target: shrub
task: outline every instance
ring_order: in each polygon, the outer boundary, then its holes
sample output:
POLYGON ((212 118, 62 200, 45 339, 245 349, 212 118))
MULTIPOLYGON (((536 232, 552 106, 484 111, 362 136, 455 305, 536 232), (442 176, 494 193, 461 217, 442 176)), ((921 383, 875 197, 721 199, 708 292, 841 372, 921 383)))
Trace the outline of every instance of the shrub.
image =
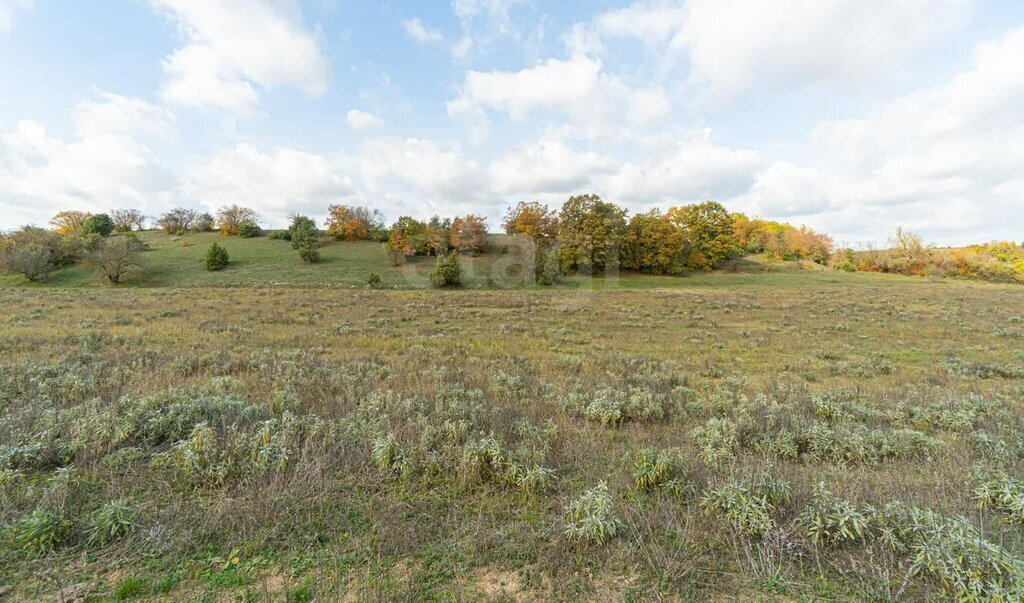
POLYGON ((469 215, 455 218, 450 227, 452 247, 460 251, 465 251, 477 253, 486 251, 488 245, 486 223, 483 217, 475 215, 469 215))
POLYGON ((92 516, 89 531, 88 544, 102 546, 128 535, 136 526, 135 520, 137 512, 124 501, 120 500, 106 503, 92 516))
POLYGON ((327 234, 339 240, 363 240, 379 236, 384 229, 384 218, 379 210, 371 210, 365 207, 338 205, 331 205, 328 210, 327 229, 327 234))
POLYGON ((319 243, 308 242, 298 248, 298 254, 303 261, 307 263, 317 263, 321 261, 321 254, 319 248, 319 243))
POLYGON ((100 213, 93 215, 86 219, 81 228, 82 235, 96 234, 102 237, 108 237, 113 231, 115 227, 114 223, 109 215, 100 213))
POLYGON ((269 240, 280 240, 291 241, 291 234, 289 230, 275 230, 270 232, 268 236, 269 240))
POLYGON ((559 256, 557 252, 551 249, 538 249, 535 260, 535 279, 537 284, 544 286, 551 286, 562 282, 564 274, 559 256))
POLYGON ((246 222, 238 227, 238 236, 242 238, 255 238, 262 235, 262 231, 257 223, 253 222, 246 222))
POLYGON ((819 482, 815 488, 812 501, 798 517, 797 524, 802 528, 804 535, 819 545, 835 546, 843 543, 856 541, 862 538, 868 525, 869 518, 848 501, 837 497, 827 490, 823 482, 819 482))
POLYGON ((436 287, 455 287, 461 285, 462 271, 457 251, 453 251, 438 259, 436 267, 430 274, 431 283, 436 287))
POLYGON ((771 515, 773 507, 764 493, 759 495, 746 485, 738 482, 731 482, 705 492, 700 504, 707 514, 717 510, 728 521, 735 531, 746 537, 761 538, 776 525, 771 515))
POLYGON ((571 393, 564 402, 567 411, 580 415, 592 421, 598 421, 605 426, 619 426, 623 421, 638 420, 661 420, 668 416, 667 402, 665 395, 645 387, 629 387, 624 390, 602 386, 591 394, 571 393))
POLYGON ((976 470, 973 480, 975 484, 972 494, 972 499, 976 501, 980 508, 991 508, 1002 515, 1012 524, 1024 525, 1024 481, 1015 479, 1000 471, 990 471, 976 470))
POLYGON ((682 453, 678 449, 666 450, 643 449, 634 458, 632 475, 637 489, 650 491, 657 489, 676 496, 680 496, 692 487, 687 482, 686 471, 683 461, 682 453))
POLYGON ((16 274, 20 274, 32 282, 44 279, 55 269, 51 248, 37 244, 27 244, 5 249, 0 252, 0 262, 6 271, 16 274))
POLYGON ((215 242, 208 248, 205 257, 205 266, 208 271, 219 271, 226 267, 230 260, 228 252, 224 247, 215 242))
POLYGON ((375 272, 371 272, 367 277, 367 283, 371 288, 378 289, 382 287, 382 279, 380 275, 375 272))
POLYGON ((720 466, 735 459, 740 449, 738 424, 727 418, 711 418, 702 426, 695 429, 692 435, 698 447, 699 458, 706 464, 714 466, 720 466))
POLYGON ((596 544, 602 545, 615 536, 620 530, 622 525, 614 516, 614 505, 605 482, 601 480, 595 488, 587 491, 569 504, 565 514, 565 535, 571 540, 585 540, 596 544))
POLYGON ((70 527, 71 523, 63 518, 58 512, 37 507, 30 513, 23 517, 9 528, 11 538, 18 548, 36 555, 42 555, 52 550, 62 542, 70 527))

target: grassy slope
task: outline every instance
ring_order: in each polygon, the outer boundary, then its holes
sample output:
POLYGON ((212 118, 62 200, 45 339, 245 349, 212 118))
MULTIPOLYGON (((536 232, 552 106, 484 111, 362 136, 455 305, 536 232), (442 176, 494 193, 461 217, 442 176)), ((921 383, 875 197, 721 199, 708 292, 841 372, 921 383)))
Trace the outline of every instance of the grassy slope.
MULTIPOLYGON (((326 239, 322 248, 322 263, 312 265, 303 263, 287 241, 270 240, 266 237, 244 239, 209 233, 173 237, 157 232, 145 232, 140 235, 151 247, 144 255, 146 266, 142 273, 125 277, 124 286, 161 287, 233 286, 365 286, 367 277, 372 271, 381 275, 384 285, 391 288, 421 288, 429 286, 428 276, 435 263, 434 258, 414 257, 404 266, 392 267, 386 261, 379 242, 342 242, 326 239), (207 249, 214 240, 226 247, 231 257, 229 268, 219 272, 206 272, 203 260, 207 249)), ((564 287, 578 289, 687 287, 692 286, 726 286, 746 284, 769 286, 820 282, 871 283, 888 277, 861 273, 849 274, 830 271, 826 274, 790 267, 777 272, 764 273, 757 262, 747 262, 736 272, 724 271, 680 277, 660 277, 624 272, 613 278, 569 277, 564 287)), ((524 283, 523 274, 529 274, 528 255, 521 250, 516 239, 502 235, 491 235, 492 252, 478 257, 463 256, 464 285, 469 288, 520 287, 533 285, 524 283), (508 253, 500 253, 502 246, 509 247, 508 253)), ((32 287, 107 287, 97 273, 74 266, 57 271, 45 282, 33 285, 18 275, 0 275, 0 285, 32 287)))

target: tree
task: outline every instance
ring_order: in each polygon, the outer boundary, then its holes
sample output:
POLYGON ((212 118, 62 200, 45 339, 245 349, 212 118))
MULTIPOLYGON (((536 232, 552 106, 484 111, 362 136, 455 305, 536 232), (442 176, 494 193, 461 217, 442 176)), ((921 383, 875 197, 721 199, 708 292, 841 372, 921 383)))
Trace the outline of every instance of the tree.
POLYGON ((617 267, 620 241, 625 229, 625 210, 611 203, 603 201, 599 196, 590 194, 573 196, 564 204, 559 219, 559 232, 558 239, 562 263, 565 268, 574 268, 583 273, 601 272, 611 268, 617 267))
POLYGON ((486 251, 488 244, 486 222, 482 216, 470 214, 462 217, 455 218, 451 225, 451 246, 461 251, 468 251, 474 253, 478 253, 486 251))
POLYGON ((200 216, 195 210, 183 208, 175 208, 161 215, 157 220, 157 225, 165 232, 171 235, 182 234, 191 229, 200 216))
POLYGON ((742 252, 739 243, 739 239, 733 231, 733 219, 727 210, 718 202, 709 201, 702 203, 670 208, 665 215, 671 222, 683 230, 686 243, 684 251, 686 268, 709 271, 722 261, 735 257, 742 252))
POLYGON ((60 234, 69 234, 79 232, 92 214, 80 211, 61 211, 54 216, 50 221, 50 225, 60 234))
POLYGON ((213 242, 206 252, 205 259, 205 266, 207 271, 220 271, 229 264, 230 258, 227 250, 216 242, 213 242))
POLYGON ((364 207, 341 205, 331 205, 328 210, 327 233, 337 239, 351 241, 368 239, 384 229, 383 214, 379 211, 364 207))
POLYGON ((315 263, 319 262, 321 258, 319 249, 320 245, 319 235, 315 221, 305 216, 298 215, 294 215, 289 229, 291 246, 298 251, 301 259, 308 263, 315 263))
POLYGON ((446 255, 439 257, 435 269, 431 272, 429 277, 432 283, 436 287, 452 287, 461 285, 461 278, 462 274, 458 251, 454 250, 446 255))
POLYGON ((505 217, 503 225, 507 234, 512 235, 521 235, 529 237, 538 245, 550 244, 555 241, 558 235, 558 214, 553 210, 549 210, 546 205, 536 202, 519 202, 516 206, 509 209, 505 217))
POLYGON ((84 235, 95 234, 104 237, 108 237, 113 231, 115 226, 113 221, 109 215, 101 213, 90 216, 83 224, 80 231, 84 235))
POLYGON ((397 254, 407 257, 426 252, 424 236, 426 232, 426 225, 408 216, 402 216, 393 225, 386 245, 386 249, 397 254))
POLYGON ((125 274, 138 269, 142 266, 141 252, 142 248, 137 238, 131 237, 117 237, 101 241, 95 250, 89 255, 88 263, 101 271, 111 284, 118 285, 125 274))
POLYGON ((258 226, 259 216, 253 209, 233 204, 234 205, 223 206, 218 210, 216 218, 216 225, 224 236, 234 236, 239 234, 241 228, 245 225, 250 223, 258 226))
POLYGON ((116 209, 109 212, 114 226, 114 231, 120 233, 129 232, 135 230, 144 230, 146 221, 146 217, 138 209, 116 209))
POLYGON ((208 232, 213 230, 215 223, 215 219, 210 213, 203 213, 198 215, 193 223, 191 224, 190 229, 194 232, 208 232))
POLYGON ((676 226, 666 217, 654 210, 648 213, 634 215, 630 220, 622 240, 623 265, 627 268, 657 274, 674 274, 682 269, 682 256, 685 243, 685 238, 682 230, 676 226))

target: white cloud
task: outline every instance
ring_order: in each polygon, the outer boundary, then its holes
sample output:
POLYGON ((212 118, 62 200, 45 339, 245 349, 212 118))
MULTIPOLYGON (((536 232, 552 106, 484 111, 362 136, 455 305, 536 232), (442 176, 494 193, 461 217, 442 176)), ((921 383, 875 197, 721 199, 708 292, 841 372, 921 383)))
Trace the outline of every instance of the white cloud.
POLYGON ((149 103, 139 98, 129 97, 100 90, 98 94, 100 99, 81 102, 72 109, 72 116, 79 134, 84 137, 103 134, 130 135, 137 133, 144 133, 167 138, 173 133, 176 125, 176 116, 167 109, 149 103))
POLYGON ((692 81, 707 86, 713 95, 729 96, 766 83, 790 86, 826 81, 843 84, 873 77, 893 76, 893 68, 915 52, 944 35, 954 32, 965 23, 970 11, 972 0, 920 0, 901 2, 882 0, 834 0, 794 4, 789 0, 689 0, 685 5, 685 21, 672 42, 674 47, 686 49, 690 58, 692 81))
POLYGON ((414 18, 403 21, 402 25, 410 39, 419 44, 429 44, 440 43, 444 41, 444 35, 440 30, 427 26, 418 18, 414 18))
POLYGON ((212 210, 222 205, 235 203, 251 207, 278 224, 283 223, 290 212, 322 212, 331 200, 353 193, 353 185, 350 179, 345 175, 339 162, 320 155, 288 147, 276 147, 266 153, 250 143, 242 143, 221 151, 210 158, 197 158, 188 169, 186 191, 189 197, 202 202, 212 210))
POLYGON ((138 137, 150 134, 171 135, 174 125, 174 115, 138 99, 100 92, 101 100, 83 102, 72 110, 77 132, 72 139, 64 139, 50 136, 43 125, 31 120, 19 120, 13 130, 0 134, 0 203, 5 213, 9 211, 40 224, 45 223, 53 213, 66 209, 101 211, 118 207, 133 207, 153 212, 174 202, 177 183, 172 171, 162 164, 138 137))
POLYGON ((35 0, 0 0, 0 33, 8 31, 12 28, 16 10, 28 10, 32 8, 35 0))
POLYGON ((296 86, 310 96, 322 95, 327 88, 328 66, 314 35, 303 27, 300 8, 295 0, 149 0, 152 4, 172 19, 187 43, 164 60, 166 79, 160 93, 166 101, 187 106, 212 107, 239 114, 251 113, 260 99, 255 84, 263 87, 296 86))
POLYGON ((591 183, 593 176, 609 170, 611 163, 609 159, 590 151, 578 152, 569 147, 562 139, 552 136, 545 136, 534 143, 516 149, 489 166, 492 184, 500 193, 563 193, 577 190, 591 183))
POLYGON ((357 109, 350 109, 346 114, 346 120, 350 128, 357 131, 379 126, 383 123, 383 119, 377 115, 357 109))
POLYGON ((606 131, 623 125, 640 126, 652 123, 668 114, 671 102, 660 88, 631 88, 614 76, 604 72, 601 61, 576 53, 569 60, 550 59, 536 66, 515 71, 468 72, 456 98, 447 104, 449 115, 474 121, 479 126, 486 123, 486 110, 504 111, 514 120, 523 120, 532 113, 540 111, 557 111, 574 123, 593 131, 606 131))
POLYGON ((861 119, 822 121, 813 129, 801 162, 777 164, 762 174, 747 201, 766 212, 810 215, 828 209, 820 219, 823 228, 852 239, 859 232, 882 233, 901 223, 943 242, 968 243, 977 231, 996 237, 1017 237, 1024 224, 1024 200, 1019 193, 1024 187, 1024 108, 1018 100, 1024 97, 1024 72, 1019 67, 1019 57, 1024 55, 1024 27, 1018 27, 996 40, 979 44, 974 51, 975 66, 943 84, 900 97, 861 119))
POLYGON ((754 172, 763 164, 764 158, 756 151, 720 146, 711 141, 711 131, 704 131, 697 136, 678 141, 674 148, 653 151, 645 159, 623 164, 618 171, 607 179, 603 188, 612 199, 649 205, 729 198, 744 192, 751 186, 754 172))

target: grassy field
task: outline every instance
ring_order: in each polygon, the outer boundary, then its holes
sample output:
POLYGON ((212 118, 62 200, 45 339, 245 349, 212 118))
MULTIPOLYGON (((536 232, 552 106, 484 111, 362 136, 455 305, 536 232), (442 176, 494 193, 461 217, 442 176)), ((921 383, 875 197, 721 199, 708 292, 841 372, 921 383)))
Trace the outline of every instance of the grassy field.
POLYGON ((377 269, 393 286, 403 285, 372 246, 329 244, 323 266, 304 267, 292 253, 269 252, 271 241, 228 240, 236 265, 222 274, 205 273, 197 261, 211 236, 199 235, 187 247, 155 239, 143 287, 54 287, 86 284, 91 277, 67 270, 45 287, 0 288, 0 522, 0 588, 16 600, 286 601, 753 600, 927 601, 977 594, 1014 601, 1022 589, 1024 471, 1024 289, 1016 286, 805 271, 660 279, 624 276, 617 291, 587 281, 580 289, 454 291, 341 289, 377 269))
MULTIPOLYGON (((305 264, 287 241, 270 240, 266 237, 246 239, 210 233, 191 234, 179 237, 150 230, 139 235, 150 247, 144 255, 144 270, 124 278, 123 287, 245 287, 262 286, 313 287, 366 287, 369 273, 379 273, 386 288, 429 288, 429 274, 435 264, 434 257, 415 257, 399 268, 389 265, 378 242, 346 242, 324 239, 321 263, 305 264), (207 248, 215 241, 226 247, 231 258, 229 268, 218 272, 205 271, 204 258, 207 248)), ((464 286, 468 288, 532 288, 532 261, 531 253, 522 239, 500 235, 491 235, 491 252, 475 257, 463 255, 464 286)), ((765 283, 762 265, 759 261, 745 261, 736 270, 676 277, 657 277, 626 272, 607 278, 570 276, 562 286, 566 288, 653 288, 765 283)), ((43 287, 109 287, 102 275, 75 265, 57 271, 45 281, 34 284, 17 275, 0 275, 0 286, 43 287)), ((782 264, 767 264, 780 269, 769 278, 769 283, 816 282, 822 277, 805 270, 782 264)), ((868 282, 873 276, 835 272, 828 277, 843 282, 868 282)))

